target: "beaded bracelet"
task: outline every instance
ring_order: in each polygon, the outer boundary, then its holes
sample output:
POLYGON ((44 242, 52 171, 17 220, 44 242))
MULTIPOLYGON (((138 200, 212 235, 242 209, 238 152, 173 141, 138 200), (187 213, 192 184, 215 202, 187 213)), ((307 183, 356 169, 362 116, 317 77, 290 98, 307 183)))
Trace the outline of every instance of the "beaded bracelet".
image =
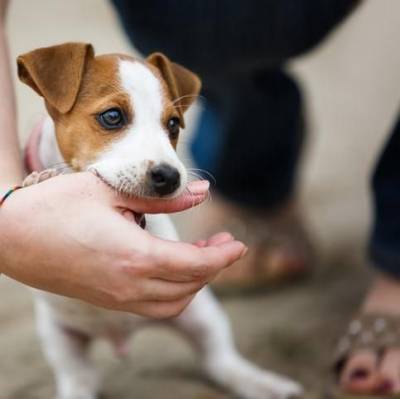
POLYGON ((17 190, 22 188, 23 187, 18 185, 16 186, 15 186, 8 191, 6 193, 0 200, 0 207, 2 206, 5 201, 13 192, 17 191, 17 190))

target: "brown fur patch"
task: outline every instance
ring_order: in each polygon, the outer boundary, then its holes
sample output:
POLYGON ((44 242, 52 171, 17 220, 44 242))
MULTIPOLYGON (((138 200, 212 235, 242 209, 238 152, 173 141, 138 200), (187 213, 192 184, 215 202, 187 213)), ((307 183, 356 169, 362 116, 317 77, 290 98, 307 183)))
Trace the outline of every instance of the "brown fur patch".
POLYGON ((17 58, 18 75, 21 80, 28 85, 40 95, 44 97, 48 103, 62 113, 66 113, 71 110, 75 102, 88 61, 93 59, 94 55, 93 47, 89 44, 83 43, 64 43, 64 44, 37 49, 28 53, 22 55, 17 58))
POLYGON ((126 116, 128 124, 132 123, 134 114, 128 94, 122 88, 119 81, 118 65, 119 57, 114 55, 105 55, 96 57, 88 62, 87 67, 76 102, 72 110, 66 114, 61 114, 49 105, 48 109, 50 114, 55 122, 57 139, 63 158, 76 170, 82 170, 110 145, 114 141, 121 138, 127 127, 118 130, 107 131, 100 126, 96 118, 99 113, 115 107, 121 108, 126 116))
POLYGON ((181 125, 184 129, 185 126, 183 114, 195 100, 201 89, 201 81, 197 75, 180 65, 170 61, 168 57, 161 53, 156 52, 148 56, 146 60, 147 64, 156 67, 170 94, 170 98, 172 99, 174 108, 176 109, 179 114, 181 125))

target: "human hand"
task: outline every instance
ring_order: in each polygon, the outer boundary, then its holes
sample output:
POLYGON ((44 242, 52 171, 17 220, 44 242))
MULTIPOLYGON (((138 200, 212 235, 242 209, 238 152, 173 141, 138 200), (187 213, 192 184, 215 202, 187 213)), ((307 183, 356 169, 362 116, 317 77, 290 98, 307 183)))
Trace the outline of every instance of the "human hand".
POLYGON ((195 293, 223 269, 241 257, 246 251, 245 246, 231 237, 228 233, 222 233, 196 244, 167 241, 154 237, 124 216, 126 209, 139 213, 167 213, 181 211, 204 201, 208 191, 208 183, 199 181, 190 188, 191 195, 186 194, 174 200, 148 200, 122 197, 90 173, 78 173, 56 177, 16 192, 0 207, 0 271, 12 278, 33 287, 82 300, 111 309, 127 311, 156 318, 172 317, 180 313, 190 301, 195 293))

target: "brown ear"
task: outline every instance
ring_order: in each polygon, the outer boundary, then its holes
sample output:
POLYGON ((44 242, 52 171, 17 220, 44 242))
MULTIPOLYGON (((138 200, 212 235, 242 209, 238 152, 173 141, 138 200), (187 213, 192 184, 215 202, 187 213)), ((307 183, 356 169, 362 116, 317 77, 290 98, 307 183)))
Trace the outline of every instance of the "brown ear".
POLYGON ((79 91, 87 60, 94 57, 94 52, 93 48, 90 44, 80 43, 67 43, 59 45, 38 49, 22 55, 17 58, 18 74, 20 80, 28 85, 47 101, 48 103, 62 113, 66 113, 70 111, 74 104, 79 91))
POLYGON ((158 68, 167 85, 175 105, 180 115, 182 127, 184 127, 184 123, 183 114, 195 100, 201 89, 201 82, 198 76, 192 72, 180 65, 172 62, 162 53, 153 53, 145 60, 150 64, 158 68))

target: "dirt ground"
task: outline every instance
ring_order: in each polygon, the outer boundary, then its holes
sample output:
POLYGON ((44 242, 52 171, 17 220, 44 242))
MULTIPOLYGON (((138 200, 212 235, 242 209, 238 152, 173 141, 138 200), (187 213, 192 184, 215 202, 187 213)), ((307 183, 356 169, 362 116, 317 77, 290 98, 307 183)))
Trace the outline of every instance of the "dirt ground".
MULTIPOLYGON (((261 366, 285 373, 301 381, 307 388, 307 398, 325 398, 329 389, 329 366, 334 343, 362 299, 373 273, 366 266, 364 251, 370 220, 370 204, 368 192, 368 176, 378 153, 394 121, 400 98, 400 52, 397 44, 400 34, 400 2, 396 0, 366 0, 362 7, 316 51, 294 62, 290 67, 304 87, 310 128, 310 135, 301 178, 300 195, 318 253, 317 265, 311 277, 295 284, 240 297, 226 297, 221 300, 231 318, 238 345, 244 354, 261 366)), ((129 357, 122 361, 114 358, 106 343, 100 342, 94 347, 93 355, 104 375, 105 398, 122 399, 134 398, 145 399, 220 399, 229 397, 208 383, 201 374, 192 351, 182 339, 164 328, 141 330, 132 341, 129 357)), ((131 51, 107 2, 98 0, 12 0, 8 26, 12 59, 20 53, 44 45, 75 40, 92 42, 99 52, 131 51)), ((53 397, 54 389, 52 375, 41 354, 35 332, 31 298, 28 289, 1 276, 0 326, 0 399, 45 399, 53 397)), ((32 92, 16 82, 19 111, 20 132, 22 141, 43 111, 42 104, 32 92)), ((199 208, 176 217, 178 226, 187 240, 196 236, 196 229, 190 222, 194 212, 203 211, 199 208)), ((187 156, 184 145, 180 150, 187 156)))

